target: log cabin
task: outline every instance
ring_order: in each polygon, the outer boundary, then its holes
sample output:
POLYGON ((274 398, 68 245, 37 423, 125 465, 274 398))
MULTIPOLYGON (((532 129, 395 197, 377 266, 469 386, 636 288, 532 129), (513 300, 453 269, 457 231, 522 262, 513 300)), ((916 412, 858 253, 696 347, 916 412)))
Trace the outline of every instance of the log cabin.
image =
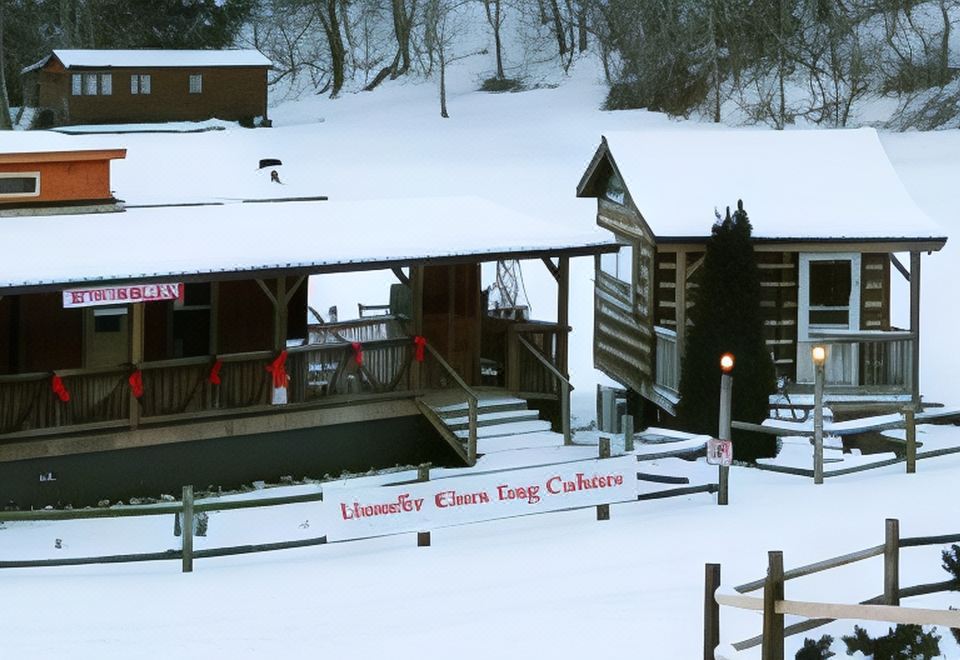
POLYGON ((640 415, 645 405, 651 416, 672 415, 679 400, 680 373, 698 271, 714 219, 742 198, 753 227, 753 244, 762 279, 765 341, 775 364, 782 393, 771 397, 771 405, 808 406, 815 372, 810 353, 814 343, 827 346, 826 399, 834 408, 889 409, 921 403, 919 371, 921 257, 943 248, 946 234, 914 204, 889 161, 874 129, 803 131, 698 130, 612 133, 603 138, 577 188, 577 196, 597 199, 597 224, 611 232, 621 246, 621 251, 596 257, 594 366, 624 386, 630 406, 640 415), (893 277, 902 279, 910 320, 898 328, 892 321, 893 277))
POLYGON ((7 506, 76 505, 177 492, 183 484, 234 486, 252 481, 331 474, 410 464, 471 465, 476 459, 481 412, 502 419, 541 419, 569 439, 568 288, 570 259, 617 248, 611 238, 595 226, 561 229, 476 197, 339 202, 316 199, 252 200, 213 204, 126 206, 110 194, 109 163, 125 155, 123 150, 66 150, 56 141, 57 150, 0 155, 0 169, 16 183, 0 177, 0 281, 0 502, 7 506), (481 289, 481 263, 505 259, 533 259, 554 274, 557 286, 557 322, 514 321, 487 314, 481 289), (314 276, 381 269, 397 277, 388 314, 326 324, 307 322, 307 279, 314 276), (62 161, 82 164, 83 168, 51 168, 62 161))
POLYGON ((215 118, 252 124, 257 117, 267 123, 267 76, 271 62, 257 50, 81 50, 57 49, 36 63, 23 69, 25 103, 36 110, 35 125, 40 128, 86 124, 116 124, 197 121, 215 118))

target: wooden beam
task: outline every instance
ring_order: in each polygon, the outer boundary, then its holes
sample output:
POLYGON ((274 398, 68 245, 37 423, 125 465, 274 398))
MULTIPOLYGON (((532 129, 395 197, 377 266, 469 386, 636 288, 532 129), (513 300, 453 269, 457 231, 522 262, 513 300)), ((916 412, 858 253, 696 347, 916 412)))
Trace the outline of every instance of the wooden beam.
POLYGON ((542 257, 542 261, 549 271, 555 280, 559 282, 560 275, 558 266, 553 262, 552 258, 548 257, 542 257))
POLYGON ((277 305, 277 300, 273 293, 263 280, 259 278, 255 280, 258 285, 264 293, 268 298, 273 306, 276 307, 277 305))
POLYGON ((216 355, 219 351, 219 305, 220 295, 218 282, 210 282, 210 308, 209 331, 209 354, 216 355))
POLYGON ((278 277, 276 283, 276 291, 274 299, 274 350, 279 352, 285 349, 286 343, 288 320, 288 308, 286 303, 278 305, 276 301, 287 301, 286 288, 286 277, 278 277))
MULTIPOLYGON (((705 257, 703 255, 693 263, 687 266, 686 276, 688 280, 702 265, 704 262, 705 257)), ((678 258, 681 253, 678 252, 678 258)), ((686 254, 683 253, 685 258, 686 254)))
MULTIPOLYGON (((423 336, 423 306, 424 266, 410 266, 411 290, 411 305, 412 329, 414 336, 423 336)), ((419 390, 422 386, 422 374, 421 363, 414 360, 411 364, 411 386, 419 390)))
POLYGON ((288 288, 285 299, 285 303, 289 304, 293 297, 296 293, 299 288, 304 282, 307 278, 307 275, 301 275, 295 282, 292 287, 288 288))
MULTIPOLYGON (((130 352, 130 362, 138 369, 144 358, 145 303, 135 303, 131 305, 130 352)), ((139 400, 135 397, 131 390, 129 404, 130 428, 135 429, 139 426, 140 416, 139 400)))
POLYGON ((400 282, 408 287, 411 286, 411 281, 409 276, 403 272, 402 267, 393 267, 392 271, 399 281, 400 282))
POLYGON ((910 282, 910 273, 900 260, 898 259, 894 253, 889 253, 889 257, 890 261, 896 268, 904 278, 908 282, 910 282))
POLYGON ((920 294, 921 272, 921 253, 913 250, 910 254, 910 331, 915 335, 912 344, 911 389, 913 403, 915 410, 919 410, 920 400, 920 380, 919 376, 920 366, 920 294))

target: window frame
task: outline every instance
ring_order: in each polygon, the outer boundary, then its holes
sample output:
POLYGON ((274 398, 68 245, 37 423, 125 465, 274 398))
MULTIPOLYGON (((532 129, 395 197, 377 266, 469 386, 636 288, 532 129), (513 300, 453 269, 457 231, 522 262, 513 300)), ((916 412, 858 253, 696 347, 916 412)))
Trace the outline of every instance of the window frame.
POLYGON ((41 193, 41 177, 39 171, 31 171, 29 172, 0 172, 0 179, 19 178, 33 178, 36 182, 35 191, 31 193, 4 193, 0 192, 0 199, 39 197, 41 193))
POLYGON ((101 96, 112 96, 112 73, 107 72, 105 73, 99 73, 98 75, 99 91, 101 96))
POLYGON ((83 74, 79 73, 71 73, 71 96, 83 96, 83 74))
POLYGON ((134 73, 130 75, 130 96, 151 95, 152 91, 152 85, 151 74, 140 74, 134 73))
POLYGON ((194 94, 199 95, 203 93, 203 73, 196 73, 194 74, 189 74, 188 79, 188 93, 192 95, 194 94), (193 85, 196 81, 197 85, 193 85))

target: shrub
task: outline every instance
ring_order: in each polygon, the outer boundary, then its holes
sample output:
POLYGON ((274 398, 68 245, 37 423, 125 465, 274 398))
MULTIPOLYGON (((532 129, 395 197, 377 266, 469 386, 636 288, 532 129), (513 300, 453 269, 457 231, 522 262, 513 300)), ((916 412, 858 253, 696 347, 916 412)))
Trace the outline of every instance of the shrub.
POLYGON ((823 635, 817 642, 809 638, 805 638, 803 647, 796 653, 795 660, 826 660, 836 655, 836 654, 829 650, 834 640, 832 636, 828 635, 823 635))
POLYGON ((508 78, 498 78, 494 76, 483 81, 478 91, 496 93, 521 91, 524 85, 520 79, 508 78))
POLYGON ((858 651, 874 660, 931 660, 941 654, 939 646, 940 636, 936 634, 935 628, 928 632, 923 631, 921 626, 912 624, 906 625, 899 624, 896 629, 890 628, 886 636, 871 638, 866 631, 855 625, 854 635, 841 637, 847 648, 847 654, 852 655, 858 651))

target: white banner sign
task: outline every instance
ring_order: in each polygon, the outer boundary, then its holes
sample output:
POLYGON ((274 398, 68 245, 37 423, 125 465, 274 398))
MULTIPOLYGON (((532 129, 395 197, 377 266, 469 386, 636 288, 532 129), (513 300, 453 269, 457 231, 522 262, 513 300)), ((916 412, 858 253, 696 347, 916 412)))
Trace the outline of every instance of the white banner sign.
POLYGON ((439 479, 433 481, 396 486, 352 488, 345 484, 323 484, 324 529, 329 542, 403 532, 428 531, 439 527, 602 504, 636 500, 637 493, 636 457, 629 456, 480 475, 439 479))
POLYGON ((182 300, 184 285, 177 283, 170 284, 150 284, 95 287, 63 290, 63 308, 73 308, 171 300, 182 300))

